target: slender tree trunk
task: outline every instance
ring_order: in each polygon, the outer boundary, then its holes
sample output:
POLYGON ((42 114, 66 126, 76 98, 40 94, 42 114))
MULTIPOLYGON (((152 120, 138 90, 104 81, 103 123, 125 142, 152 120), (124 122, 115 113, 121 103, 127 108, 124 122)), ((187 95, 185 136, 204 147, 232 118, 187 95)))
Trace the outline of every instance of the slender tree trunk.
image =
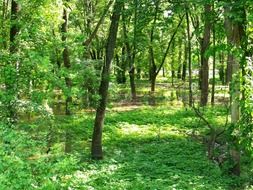
MULTIPOLYGON (((187 66, 188 58, 188 50, 187 43, 188 45, 188 40, 185 40, 184 47, 184 60, 182 70, 182 80, 185 81, 186 79, 187 66)), ((184 36, 184 39, 188 38, 187 37, 186 33, 184 36)))
POLYGON ((205 12, 204 10, 205 17, 204 36, 202 40, 201 41, 201 82, 201 98, 200 105, 205 107, 208 101, 208 95, 209 77, 209 62, 208 64, 209 58, 205 54, 209 47, 210 43, 211 24, 210 20, 211 8, 211 4, 207 4, 204 6, 205 12))
POLYGON ((117 35, 120 16, 121 11, 123 7, 123 2, 119 1, 121 0, 116 0, 113 10, 113 14, 112 15, 110 28, 106 46, 106 53, 105 62, 103 66, 101 77, 101 81, 99 89, 99 94, 101 97, 96 111, 96 115, 94 125, 91 150, 91 155, 93 159, 102 159, 103 157, 102 142, 102 132, 104 121, 106 107, 107 101, 109 83, 110 73, 110 68, 111 64, 114 54, 114 50, 115 48, 117 35))
POLYGON ((150 65, 150 69, 149 67, 150 73, 150 79, 151 85, 150 98, 153 105, 154 99, 155 86, 156 80, 156 65, 154 55, 153 45, 154 37, 155 27, 157 19, 159 6, 160 2, 160 0, 157 0, 155 3, 155 10, 154 19, 152 25, 152 27, 150 33, 150 42, 149 53, 150 61, 149 59, 150 65))
POLYGON ((121 59, 120 59, 118 54, 116 54, 115 61, 116 59, 116 64, 118 68, 116 70, 116 75, 117 83, 120 84, 124 84, 126 82, 126 78, 125 74, 126 70, 126 59, 125 46, 123 46, 122 49, 121 59))
MULTIPOLYGON (((70 60, 69 51, 68 47, 66 43, 67 43, 68 24, 68 21, 69 23, 67 10, 65 7, 63 10, 63 18, 64 22, 62 25, 61 31, 62 33, 62 42, 64 43, 63 58, 64 67, 68 70, 70 69, 71 65, 70 60)), ((70 106, 72 102, 71 90, 72 86, 72 81, 69 76, 66 76, 65 79, 66 86, 69 92, 68 91, 65 103, 65 112, 66 116, 70 117, 72 115, 71 111, 70 106)), ((72 140, 71 133, 70 129, 67 128, 65 132, 65 153, 70 153, 72 148, 72 140)))
MULTIPOLYGON (((132 100, 134 103, 136 100, 136 94, 135 77, 135 66, 134 62, 135 60, 135 56, 136 46, 134 41, 133 44, 134 48, 133 53, 132 53, 130 45, 128 39, 126 23, 126 19, 124 15, 122 15, 123 25, 123 32, 125 40, 126 49, 127 55, 127 61, 129 65, 129 72, 130 84, 132 100)), ((138 13, 135 13, 135 26, 133 27, 136 27, 136 14, 138 13)), ((134 33, 136 33, 136 28, 134 28, 134 33)), ((134 38, 136 38, 136 34, 134 34, 134 38)), ((137 10, 137 7, 136 8, 137 10)))
POLYGON ((179 40, 179 49, 178 62, 177 77, 179 79, 183 78, 182 77, 182 72, 181 74, 182 70, 181 72, 182 68, 182 62, 181 64, 182 58, 182 40, 179 40))
MULTIPOLYGON (((230 87, 231 91, 231 122, 233 125, 237 125, 240 118, 240 65, 239 61, 237 57, 233 57, 232 62, 232 78, 230 87)), ((239 151, 236 147, 235 149, 232 149, 232 151, 231 155, 233 159, 234 163, 234 167, 232 169, 233 174, 238 175, 239 177, 240 173, 240 149, 239 151)), ((233 41, 232 41, 235 46, 239 47, 240 44, 239 28, 238 24, 233 24, 233 41)))
MULTIPOLYGON (((233 41, 232 36, 232 23, 230 18, 229 17, 230 11, 231 11, 229 6, 225 6, 224 8, 225 22, 224 24, 227 38, 227 43, 230 47, 231 46, 233 42, 231 41, 233 41)), ((230 84, 228 83, 231 82, 232 78, 232 70, 233 54, 230 52, 229 51, 227 57, 227 61, 226 78, 226 84, 230 84)))
POLYGON ((211 104, 214 105, 215 97, 215 85, 216 81, 215 78, 216 62, 216 51, 215 49, 216 43, 215 39, 216 41, 216 37, 215 34, 216 36, 215 25, 213 22, 213 44, 214 48, 213 57, 213 75, 212 79, 213 77, 212 84, 212 89, 211 100, 211 104))
POLYGON ((220 53, 219 57, 219 61, 221 65, 220 69, 219 70, 219 76, 220 80, 222 83, 222 85, 225 85, 225 73, 224 68, 225 70, 224 63, 224 53, 222 53, 224 52, 220 53))
POLYGON ((191 106, 193 105, 193 101, 192 86, 192 70, 191 55, 191 42, 190 29, 189 14, 187 9, 186 11, 187 27, 187 32, 188 48, 188 64, 189 80, 189 105, 191 106))
MULTIPOLYGON (((18 65, 17 61, 11 61, 7 63, 6 71, 8 69, 7 76, 5 76, 6 93, 9 97, 6 103, 7 107, 7 115, 6 115, 10 120, 10 124, 15 124, 17 121, 17 110, 16 106, 17 90, 18 90, 17 83, 17 73, 18 65)), ((19 30, 18 15, 20 11, 20 7, 18 3, 14 0, 11 3, 11 9, 10 30, 10 42, 9 51, 12 56, 18 51, 18 47, 16 43, 16 38, 19 32, 19 30)))
POLYGON ((5 49, 7 49, 7 40, 8 42, 7 38, 8 34, 7 36, 7 32, 5 28, 6 20, 7 20, 6 18, 8 14, 7 14, 8 12, 9 0, 6 3, 6 0, 3 0, 2 7, 2 12, 1 27, 2 27, 0 31, 1 31, 2 44, 2 48, 5 49))
POLYGON ((171 82, 173 87, 174 85, 175 71, 175 66, 173 65, 175 65, 174 61, 175 63, 175 56, 174 58, 175 54, 174 52, 175 50, 175 40, 173 40, 172 45, 172 52, 171 67, 171 82))

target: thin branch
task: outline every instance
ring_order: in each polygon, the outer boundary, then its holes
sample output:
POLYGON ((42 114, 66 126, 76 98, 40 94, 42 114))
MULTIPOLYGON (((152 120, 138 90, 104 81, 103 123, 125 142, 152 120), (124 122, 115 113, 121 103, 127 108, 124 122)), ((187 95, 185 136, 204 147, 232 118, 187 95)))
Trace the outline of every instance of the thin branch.
POLYGON ((113 0, 110 0, 105 8, 103 13, 94 30, 87 40, 83 42, 84 47, 85 46, 89 46, 89 45, 92 41, 96 35, 98 31, 99 28, 103 22, 107 13, 113 2, 113 0))
POLYGON ((183 19, 185 15, 184 15, 181 17, 176 29, 173 34, 169 42, 166 50, 161 63, 158 68, 156 72, 156 74, 157 76, 163 66, 164 64, 168 53, 173 40, 174 40, 174 38, 176 35, 178 30, 182 23, 183 19))

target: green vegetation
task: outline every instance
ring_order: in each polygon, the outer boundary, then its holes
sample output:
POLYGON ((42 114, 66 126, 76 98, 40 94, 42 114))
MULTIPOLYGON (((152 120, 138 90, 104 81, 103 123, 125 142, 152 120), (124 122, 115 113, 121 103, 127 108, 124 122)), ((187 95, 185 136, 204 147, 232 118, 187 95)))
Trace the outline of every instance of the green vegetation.
POLYGON ((253 190, 253 21, 253 4, 251 0, 107 0, 0 0, 0 190, 74 190, 78 189, 91 190, 169 190, 191 189, 253 190))
MULTIPOLYGON (((41 127, 46 126, 45 123, 35 124, 22 124, 22 130, 21 134, 34 133, 34 139, 19 139, 22 143, 20 148, 25 149, 26 155, 21 154, 24 157, 30 155, 26 160, 22 160, 22 158, 10 159, 6 157, 1 158, 4 165, 1 166, 1 171, 4 175, 1 176, 1 189, 7 189, 10 185, 14 188, 25 189, 32 189, 36 187, 39 189, 65 189, 69 188, 78 189, 191 189, 229 189, 231 186, 235 188, 239 184, 231 178, 224 174, 220 168, 206 157, 206 146, 192 136, 193 130, 197 133, 205 133, 205 126, 199 122, 193 111, 188 111, 181 107, 176 108, 171 106, 154 107, 146 106, 137 107, 131 106, 113 108, 109 110, 105 123, 104 140, 104 145, 106 160, 97 162, 91 161, 89 157, 89 147, 92 128, 92 113, 85 117, 78 115, 70 119, 60 117, 51 122, 52 127, 58 130, 54 137, 55 141, 50 154, 42 154, 42 150, 46 148, 46 144, 39 144, 45 137, 45 133, 41 127), (64 144, 63 133, 65 127, 70 127, 73 131, 73 155, 63 155, 64 144), (127 110, 117 110, 118 108, 127 110), (33 187, 29 185, 33 183, 33 187)), ((216 114, 224 117, 224 110, 216 109, 216 114)), ((212 120, 218 125, 223 122, 222 119, 212 120)), ((207 114, 211 119, 213 111, 207 114)))

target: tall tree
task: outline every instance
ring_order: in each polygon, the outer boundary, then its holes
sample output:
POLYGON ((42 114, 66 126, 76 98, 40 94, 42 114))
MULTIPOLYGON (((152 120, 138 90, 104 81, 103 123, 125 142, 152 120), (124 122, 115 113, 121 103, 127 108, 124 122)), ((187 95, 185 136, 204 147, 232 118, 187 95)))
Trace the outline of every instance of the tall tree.
POLYGON ((206 54, 207 49, 208 50, 210 43, 211 24, 210 18, 211 14, 211 5, 209 2, 204 5, 204 32, 203 39, 201 39, 201 99, 200 104, 201 106, 205 106, 207 104, 208 100, 208 95, 209 77, 209 65, 208 60, 209 62, 209 58, 206 54))
POLYGON ((6 102, 7 106, 7 118, 9 118, 11 122, 11 123, 15 123, 17 119, 16 101, 17 95, 17 71, 18 63, 16 59, 14 59, 14 54, 17 53, 18 49, 17 42, 16 44, 16 39, 20 29, 19 28, 18 15, 20 11, 20 6, 17 1, 13 0, 11 3, 10 32, 10 39, 9 52, 11 56, 13 56, 12 60, 8 61, 6 69, 9 72, 6 72, 5 80, 7 100, 6 102))
POLYGON ((188 60, 188 64, 189 80, 189 105, 192 106, 193 102, 192 84, 192 71, 191 54, 191 39, 190 28, 189 13, 189 9, 187 6, 186 10, 186 14, 187 28, 187 43, 188 53, 187 51, 188 57, 187 56, 188 60))
MULTIPOLYGON (((240 67, 244 65, 244 58, 241 59, 238 55, 238 52, 242 47, 247 48, 243 45, 245 45, 245 26, 246 18, 245 7, 244 2, 236 2, 230 1, 230 8, 229 12, 231 20, 229 28, 232 29, 228 37, 231 41, 231 45, 237 50, 231 54, 231 82, 230 86, 231 106, 231 121, 232 125, 237 127, 239 123, 240 115, 240 101, 241 93, 240 86, 241 82, 240 80, 241 72, 240 67)), ((236 175, 240 175, 241 170, 240 163, 240 150, 238 146, 238 137, 235 137, 234 148, 231 155, 234 161, 232 171, 236 175)), ((247 49, 242 49, 244 56, 247 49)))
MULTIPOLYGON (((63 22, 61 30, 62 34, 62 41, 64 45, 63 54, 62 53, 64 66, 68 71, 70 69, 71 65, 70 59, 69 50, 67 43, 68 28, 69 18, 67 10, 66 5, 64 5, 63 12, 63 18, 64 22, 63 22)), ((71 116, 71 111, 70 107, 72 102, 71 90, 72 86, 72 81, 70 77, 66 75, 65 80, 65 81, 67 89, 68 92, 66 93, 67 95, 65 103, 65 113, 67 116, 71 116)), ((66 136, 65 145, 65 152, 67 153, 71 152, 71 144, 72 146, 71 138, 71 134, 69 129, 66 129, 66 131, 65 138, 66 136)), ((69 2, 66 0, 65 3, 69 2)))
MULTIPOLYGON (((134 32, 133 47, 133 51, 130 49, 132 49, 130 45, 126 23, 126 20, 125 11, 124 12, 122 16, 123 28, 124 44, 125 42, 126 52, 127 54, 126 59, 129 66, 129 72, 130 84, 132 101, 135 102, 136 100, 136 94, 135 75, 135 64, 136 46, 136 39, 137 15, 137 4, 136 0, 134 2, 134 32)), ((124 8, 123 6, 124 11, 125 10, 124 8)))
POLYGON ((114 54, 114 47, 115 49, 117 35, 120 16, 123 6, 123 2, 120 0, 116 0, 115 5, 114 3, 113 13, 111 19, 111 23, 109 31, 109 35, 107 40, 106 49, 106 55, 104 64, 102 69, 101 80, 99 90, 99 94, 101 97, 97 107, 93 133, 91 151, 91 155, 93 159, 102 159, 103 157, 102 142, 102 133, 104 122, 105 112, 107 101, 108 91, 110 76, 110 68, 111 64, 114 54))

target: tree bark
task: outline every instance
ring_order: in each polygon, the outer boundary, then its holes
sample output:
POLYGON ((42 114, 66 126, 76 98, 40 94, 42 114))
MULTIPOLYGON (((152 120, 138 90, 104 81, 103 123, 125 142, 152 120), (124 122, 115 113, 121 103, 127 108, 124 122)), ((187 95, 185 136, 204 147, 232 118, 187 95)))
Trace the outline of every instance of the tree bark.
POLYGON ((187 44, 188 50, 188 64, 189 80, 189 105, 191 106, 193 105, 193 101, 192 86, 192 70, 191 55, 191 42, 190 29, 190 25, 189 18, 188 7, 186 11, 187 28, 187 36, 188 46, 187 44))
MULTIPOLYGON (((182 80, 185 81, 186 79, 187 66, 188 58, 188 46, 187 48, 188 44, 187 40, 185 40, 184 45, 184 60, 182 70, 182 80)), ((186 33, 185 35, 184 33, 184 39, 188 38, 187 37, 186 33)))
POLYGON ((172 51, 171 66, 171 82, 173 87, 174 87, 174 83, 175 73, 175 62, 174 64, 175 60, 175 56, 174 58, 175 54, 174 52, 175 50, 175 38, 172 43, 172 51))
POLYGON ((179 43, 179 49, 178 62, 177 77, 179 79, 183 78, 182 77, 182 62, 181 64, 182 58, 182 41, 180 38, 179 43))
POLYGON ((122 15, 123 27, 123 32, 125 40, 125 43, 127 55, 127 61, 129 65, 129 72, 130 84, 131 92, 132 102, 135 102, 136 100, 136 94, 135 77, 135 65, 134 63, 135 59, 136 47, 135 43, 136 33, 136 25, 137 19, 136 12, 137 6, 135 7, 134 30, 134 38, 133 43, 134 49, 132 53, 131 48, 128 40, 129 40, 127 33, 126 20, 124 14, 122 15))
MULTIPOLYGON (((67 43, 68 24, 69 20, 68 21, 68 16, 67 9, 65 8, 63 8, 63 18, 64 22, 62 25, 61 31, 62 33, 62 42, 64 43, 63 56, 62 54, 63 58, 64 67, 68 70, 70 69, 71 65, 69 53, 69 49, 66 43, 67 43)), ((72 115, 71 111, 70 106, 72 102, 71 90, 72 86, 72 81, 70 77, 66 75, 65 79, 65 83, 68 90, 66 97, 65 104, 65 115, 69 117, 72 115)), ((72 140, 71 131, 68 127, 65 132, 65 153, 70 153, 72 149, 72 140)))
MULTIPOLYGON (((8 61, 6 68, 8 74, 5 77, 6 93, 9 97, 6 102, 7 110, 6 116, 9 120, 11 124, 15 124, 17 121, 17 110, 16 106, 17 90, 18 90, 17 83, 17 69, 18 65, 17 61, 8 61)), ((20 11, 20 7, 18 3, 14 0, 11 3, 11 8, 10 29, 10 40, 9 51, 12 56, 18 51, 18 47, 16 43, 16 38, 19 32, 19 30, 18 15, 20 11)))
POLYGON ((201 38, 201 98, 200 105, 205 107, 208 101, 208 95, 209 77, 209 65, 208 60, 209 62, 209 58, 206 54, 205 56, 207 50, 208 50, 210 43, 211 24, 210 20, 211 8, 211 4, 205 4, 204 9, 205 18, 204 35, 202 40, 201 38))
POLYGON ((216 34, 215 27, 215 23, 213 23, 213 44, 214 48, 213 53, 213 75, 212 86, 211 101, 211 105, 214 105, 215 99, 215 84, 216 82, 215 78, 216 62, 216 48, 215 50, 216 46, 215 48, 216 44, 216 34))
MULTIPOLYGON (((241 73, 240 66, 240 60, 241 62, 241 66, 243 66, 244 65, 243 60, 244 58, 241 59, 232 53, 232 60, 231 64, 232 70, 232 79, 230 84, 231 106, 231 122, 234 126, 238 125, 238 123, 240 119, 240 97, 241 93, 240 88, 240 82, 241 84, 240 77, 241 73)), ((244 42, 245 38, 245 26, 246 16, 244 4, 243 3, 239 6, 234 4, 230 10, 230 14, 236 14, 241 19, 234 20, 230 22, 232 30, 229 34, 232 36, 228 36, 231 41, 231 45, 237 49, 238 50, 243 48, 244 54, 246 51, 244 42)), ((232 173, 239 176, 241 172, 240 161, 240 150, 238 147, 238 137, 236 137, 236 139, 234 143, 234 147, 231 151, 231 156, 233 160, 234 164, 233 168, 232 169, 232 173)))
POLYGON ((113 11, 109 33, 109 34, 106 45, 106 53, 105 62, 103 66, 101 77, 101 80, 99 90, 99 94, 101 98, 97 107, 93 133, 91 151, 91 157, 94 159, 102 159, 103 157, 102 142, 102 133, 104 122, 105 113, 107 101, 109 83, 110 73, 110 68, 111 64, 114 54, 114 50, 115 48, 117 35, 120 16, 121 11, 123 7, 123 3, 119 0, 116 0, 113 11))
MULTIPOLYGON (((231 11, 229 6, 227 4, 224 8, 225 21, 224 24, 225 29, 227 38, 227 45, 231 46, 233 42, 232 35, 233 37, 232 32, 232 23, 230 18, 229 17, 230 11, 231 11)), ((229 53, 228 51, 227 59, 227 63, 226 76, 226 81, 225 79, 226 84, 230 84, 228 83, 231 82, 232 78, 232 68, 233 56, 230 51, 229 53)))

